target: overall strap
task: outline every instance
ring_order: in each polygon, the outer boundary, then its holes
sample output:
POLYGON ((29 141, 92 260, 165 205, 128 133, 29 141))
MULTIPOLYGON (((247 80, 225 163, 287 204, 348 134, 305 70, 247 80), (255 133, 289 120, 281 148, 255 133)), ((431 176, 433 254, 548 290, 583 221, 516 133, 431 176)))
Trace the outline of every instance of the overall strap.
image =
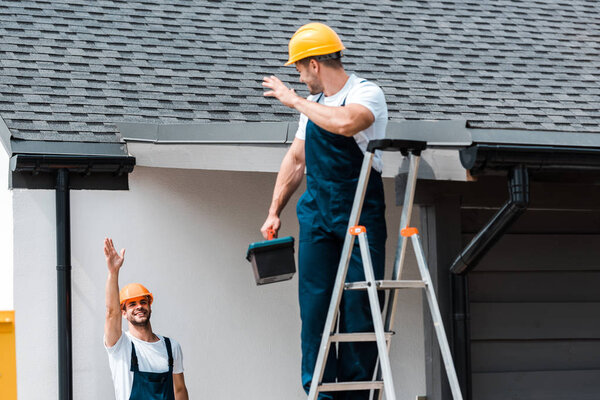
POLYGON ((132 345, 131 360, 131 371, 135 372, 139 372, 139 368, 137 355, 136 354, 135 347, 132 340, 131 345, 132 345))
MULTIPOLYGON (((348 96, 346 96, 343 101, 341 105, 341 106, 345 106, 346 101, 347 97, 348 96)), ((367 82, 366 78, 365 80, 364 78, 363 80, 358 83, 362 83, 367 82)))
POLYGON ((169 370, 172 370, 173 368, 174 362, 172 353, 171 342, 169 338, 167 337, 162 337, 164 338, 168 356, 169 370))

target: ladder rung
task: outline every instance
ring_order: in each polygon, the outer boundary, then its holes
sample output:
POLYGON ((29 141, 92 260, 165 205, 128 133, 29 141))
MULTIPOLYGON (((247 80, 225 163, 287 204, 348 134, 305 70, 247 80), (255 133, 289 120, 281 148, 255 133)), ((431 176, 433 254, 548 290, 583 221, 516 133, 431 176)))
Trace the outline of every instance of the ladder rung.
POLYGON ((358 381, 354 382, 327 383, 319 385, 319 392, 342 391, 367 390, 376 389, 383 389, 384 385, 384 381, 358 381))
MULTIPOLYGON (((379 280, 375 282, 377 289, 400 289, 421 288, 425 288, 425 282, 421 280, 379 280)), ((366 290, 369 286, 369 282, 363 281, 359 282, 353 282, 345 284, 345 290, 366 290)))
MULTIPOLYGON (((375 333, 371 332, 359 332, 355 333, 340 333, 332 334, 330 338, 331 342, 371 342, 376 341, 376 337, 375 333)), ((384 333, 386 340, 389 340, 394 333, 393 331, 384 333)))

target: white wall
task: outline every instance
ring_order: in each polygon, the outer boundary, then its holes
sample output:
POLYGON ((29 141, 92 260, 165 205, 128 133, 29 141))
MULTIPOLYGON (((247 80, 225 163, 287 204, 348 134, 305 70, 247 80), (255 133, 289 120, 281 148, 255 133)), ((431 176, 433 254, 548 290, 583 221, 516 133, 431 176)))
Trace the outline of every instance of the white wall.
MULTIPOLYGON (((183 348, 186 380, 192 399, 304 399, 300 381, 300 325, 297 298, 297 276, 290 281, 259 287, 255 285, 250 265, 245 259, 248 243, 262 239, 258 230, 265 218, 276 174, 261 173, 185 170, 136 167, 130 179, 130 191, 73 191, 71 199, 72 220, 74 395, 78 400, 112 399, 112 385, 107 359, 102 343, 106 270, 101 242, 106 235, 112 236, 117 247, 127 249, 120 282, 141 281, 155 294, 152 321, 155 332, 177 338, 183 348)), ((52 398, 57 391, 55 229, 54 192, 14 190, 15 248, 15 299, 17 339, 18 387, 20 400, 52 398)), ((399 399, 411 400, 425 392, 421 292, 403 292, 392 352, 396 383, 399 399)), ((386 180, 389 221, 388 260, 392 263, 400 212, 394 205, 393 180, 386 180)), ((296 195, 284 213, 281 235, 298 235, 294 208, 296 195)), ((414 278, 415 264, 410 264, 407 278, 414 278)))
POLYGON ((12 194, 8 189, 8 155, 1 146, 0 148, 0 178, 0 253, 1 257, 0 266, 0 310, 13 310, 13 243, 12 194))

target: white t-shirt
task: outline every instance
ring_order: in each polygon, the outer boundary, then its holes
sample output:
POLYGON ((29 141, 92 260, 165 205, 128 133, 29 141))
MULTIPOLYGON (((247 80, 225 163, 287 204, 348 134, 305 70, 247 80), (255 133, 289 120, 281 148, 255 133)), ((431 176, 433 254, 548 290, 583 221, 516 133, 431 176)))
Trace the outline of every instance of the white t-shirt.
MULTIPOLYGON (((116 400, 127 400, 130 398, 133 382, 133 372, 130 371, 131 367, 131 362, 132 342, 134 343, 138 360, 139 370, 145 372, 164 372, 168 371, 168 355, 164 339, 161 335, 156 334, 159 340, 153 343, 143 341, 134 337, 128 332, 123 332, 116 344, 110 348, 105 345, 108 355, 111 372, 115 390, 115 396, 116 400)), ((179 343, 170 338, 173 357, 173 374, 183 373, 183 367, 182 352, 179 343)))
MULTIPOLYGON (((319 100, 319 103, 329 106, 341 106, 345 98, 345 105, 352 104, 359 104, 364 106, 371 111, 375 119, 373 124, 366 129, 353 136, 360 149, 365 153, 369 140, 377 139, 384 139, 388 120, 388 115, 387 106, 383 92, 380 87, 373 83, 358 77, 352 73, 343 88, 335 94, 327 97, 321 94, 307 96, 307 100, 311 101, 315 101, 319 100)), ((306 125, 309 119, 303 114, 300 115, 299 126, 295 136, 299 139, 305 140, 306 132, 306 125)), ((376 151, 373 161, 373 166, 377 171, 381 172, 382 168, 382 164, 380 151, 376 151)))

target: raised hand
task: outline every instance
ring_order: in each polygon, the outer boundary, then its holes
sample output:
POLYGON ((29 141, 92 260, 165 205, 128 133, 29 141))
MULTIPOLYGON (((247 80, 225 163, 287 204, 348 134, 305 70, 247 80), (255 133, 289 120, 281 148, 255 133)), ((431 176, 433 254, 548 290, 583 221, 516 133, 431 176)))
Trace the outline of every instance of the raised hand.
POLYGON ((262 93, 265 97, 274 97, 278 99, 281 103, 288 107, 293 108, 295 107, 295 103, 301 98, 295 93, 295 90, 287 87, 281 80, 274 76, 264 77, 263 80, 262 86, 271 90, 262 93))
POLYGON ((122 249, 120 255, 116 250, 114 246, 113 242, 111 238, 104 238, 104 252, 106 259, 108 269, 110 273, 118 273, 118 272, 123 264, 124 260, 125 249, 122 249))

